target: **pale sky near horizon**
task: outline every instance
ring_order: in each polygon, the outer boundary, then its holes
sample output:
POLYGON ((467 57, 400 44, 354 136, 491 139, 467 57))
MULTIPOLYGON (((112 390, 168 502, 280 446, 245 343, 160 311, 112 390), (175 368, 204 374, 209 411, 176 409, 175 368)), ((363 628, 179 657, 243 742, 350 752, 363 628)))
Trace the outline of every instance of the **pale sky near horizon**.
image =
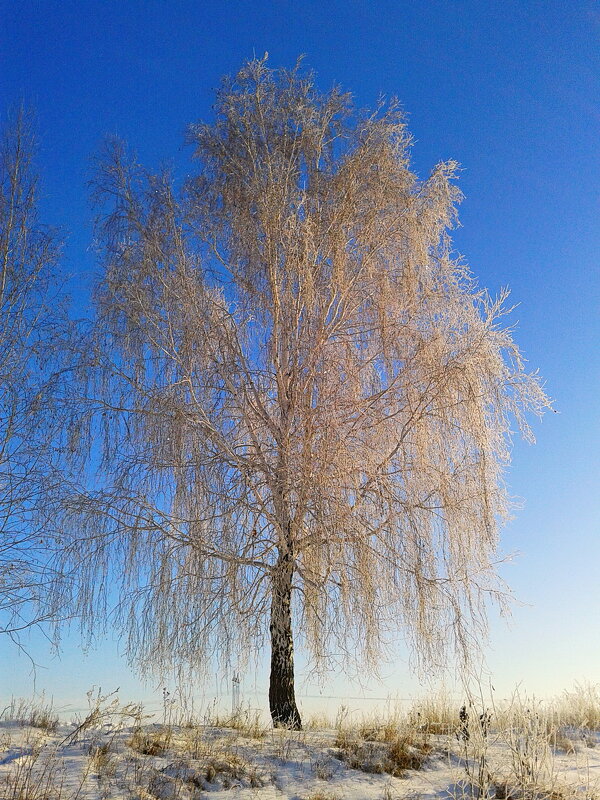
MULTIPOLYGON (((324 90, 337 83, 354 93, 357 106, 373 106, 381 94, 400 97, 415 141, 413 167, 422 178, 440 160, 455 158, 462 166, 460 186, 465 196, 453 242, 480 281, 494 293, 506 285, 512 290, 514 334, 532 369, 539 369, 557 412, 532 423, 537 441, 532 447, 516 439, 507 483, 524 506, 502 533, 502 553, 521 553, 500 571, 522 604, 514 606, 510 626, 492 614, 488 667, 497 693, 506 697, 516 684, 540 696, 554 695, 580 681, 600 682, 600 63, 600 3, 587 0, 537 2, 456 0, 362 2, 349 0, 291 2, 192 0, 78 0, 17 2, 0 1, 0 113, 23 100, 36 109, 40 149, 37 162, 43 185, 42 220, 70 232, 65 261, 77 309, 85 308, 94 267, 87 188, 91 159, 106 133, 122 136, 150 168, 171 160, 183 174, 191 166, 182 135, 188 122, 211 118, 214 90, 223 74, 235 71, 245 59, 268 52, 271 66, 291 66, 302 53, 324 90)), ((77 636, 65 636, 62 660, 53 658, 37 634, 28 647, 38 664, 35 687, 63 703, 82 705, 92 683, 108 691, 120 686, 123 699, 161 698, 160 689, 144 688, 119 656, 116 642, 104 641, 84 658, 77 636)), ((28 660, 7 641, 0 641, 0 698, 30 694, 34 688, 28 660)), ((370 683, 367 695, 405 697, 425 691, 407 669, 408 654, 400 649, 389 667, 383 666, 384 683, 370 683)), ((322 688, 323 696, 356 697, 364 690, 334 675, 322 688)), ((259 676, 244 675, 246 696, 266 690, 266 665, 259 676)), ((299 658, 300 695, 318 695, 320 689, 303 681, 304 665, 299 658)), ((228 676, 219 688, 227 703, 228 676)))

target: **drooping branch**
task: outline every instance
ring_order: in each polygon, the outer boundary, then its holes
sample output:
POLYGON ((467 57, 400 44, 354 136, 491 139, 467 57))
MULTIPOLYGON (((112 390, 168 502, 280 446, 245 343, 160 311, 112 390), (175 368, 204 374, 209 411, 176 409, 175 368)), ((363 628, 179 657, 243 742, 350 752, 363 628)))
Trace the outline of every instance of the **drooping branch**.
MULTIPOLYGON (((179 197, 167 175, 149 175, 116 143, 103 155, 97 179, 98 247, 105 271, 97 289, 97 365, 89 416, 103 414, 102 494, 82 496, 71 525, 83 514, 93 547, 105 549, 80 585, 89 620, 94 619, 94 580, 120 575, 122 617, 132 658, 164 666, 173 653, 197 666, 216 649, 226 658, 273 633, 274 620, 284 633, 271 646, 289 674, 293 637, 322 665, 334 650, 355 651, 373 667, 390 633, 404 626, 424 661, 432 664, 452 643, 462 656, 485 623, 485 598, 501 591, 496 572, 498 530, 511 507, 501 478, 509 460, 510 429, 515 417, 527 436, 526 412, 540 413, 549 404, 535 375, 528 374, 508 328, 502 326, 503 300, 491 301, 452 252, 449 234, 460 198, 454 162, 439 165, 421 182, 410 169, 411 141, 397 103, 361 116, 338 89, 323 95, 301 70, 270 70, 264 61, 252 61, 220 87, 214 121, 189 128, 198 170, 179 197)), ((295 719, 289 694, 282 700, 289 724, 295 719)))

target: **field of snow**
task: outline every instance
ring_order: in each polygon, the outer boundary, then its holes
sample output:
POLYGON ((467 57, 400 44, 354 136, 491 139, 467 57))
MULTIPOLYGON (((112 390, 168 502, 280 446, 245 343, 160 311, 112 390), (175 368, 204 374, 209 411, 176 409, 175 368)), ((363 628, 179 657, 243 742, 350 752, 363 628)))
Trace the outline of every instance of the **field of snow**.
POLYGON ((227 721, 199 724, 187 720, 151 722, 138 706, 119 706, 115 699, 97 698, 88 715, 69 724, 61 724, 51 709, 16 702, 4 711, 0 725, 0 800, 193 800, 204 796, 217 800, 415 800, 462 800, 486 797, 529 800, 600 800, 600 709, 574 696, 559 708, 521 702, 501 709, 467 706, 464 711, 432 704, 383 721, 371 719, 349 725, 341 714, 334 725, 295 732, 266 728, 248 713, 227 721))

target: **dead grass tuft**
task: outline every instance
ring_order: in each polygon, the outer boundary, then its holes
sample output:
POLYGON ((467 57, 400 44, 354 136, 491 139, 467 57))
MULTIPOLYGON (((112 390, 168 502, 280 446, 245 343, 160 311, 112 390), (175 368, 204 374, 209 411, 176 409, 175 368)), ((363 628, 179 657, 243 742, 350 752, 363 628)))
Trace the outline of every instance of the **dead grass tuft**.
POLYGON ((171 732, 169 729, 153 731, 145 731, 139 728, 134 731, 134 733, 128 743, 133 750, 141 754, 151 756, 161 756, 165 755, 169 748, 171 743, 171 732))
POLYGON ((340 796, 334 793, 325 792, 321 791, 318 791, 311 794, 302 800, 341 800, 340 796))
POLYGON ((399 731, 398 723, 394 719, 382 724, 376 725, 363 724, 359 727, 358 732, 359 736, 366 741, 381 742, 386 742, 391 743, 397 739, 399 731))
POLYGON ((235 752, 220 749, 216 754, 201 759, 192 767, 182 764, 171 765, 160 772, 161 775, 168 775, 188 785, 204 791, 209 791, 217 788, 228 789, 235 787, 250 788, 262 788, 266 782, 266 777, 257 765, 247 760, 235 752))
POLYGON ((365 739, 350 731, 340 731, 336 740, 336 745, 338 749, 338 757, 351 767, 369 773, 379 774, 386 773, 396 777, 400 777, 410 770, 420 770, 431 752, 431 747, 424 738, 417 738, 408 733, 397 733, 392 737, 389 731, 383 728, 377 732, 367 731, 371 738, 365 739))
POLYGON ((88 752, 90 760, 90 766, 93 772, 97 773, 99 775, 104 775, 110 771, 110 767, 112 763, 111 747, 111 743, 104 743, 102 744, 94 744, 90 745, 88 752))
POLYGON ((395 776, 401 775, 408 770, 417 770, 421 769, 431 752, 431 747, 425 740, 417 741, 408 736, 399 735, 396 739, 391 742, 387 753, 386 766, 385 771, 395 776))
POLYGON ((52 703, 46 703, 43 695, 38 700, 29 700, 22 698, 13 698, 10 703, 0 714, 0 719, 2 720, 15 722, 51 733, 57 730, 59 723, 59 715, 54 711, 52 703))
POLYGON ((32 727, 43 730, 49 733, 55 732, 57 730, 59 723, 59 717, 52 711, 51 707, 43 708, 33 709, 29 718, 27 724, 32 727))
POLYGON ((317 758, 311 765, 311 769, 312 771, 318 779, 327 781, 332 779, 334 774, 334 764, 330 758, 317 758))
POLYGON ((222 728, 238 731, 240 735, 257 740, 264 739, 269 731, 269 727, 262 721, 262 717, 259 711, 249 709, 245 709, 231 715, 223 717, 217 714, 213 714, 207 717, 205 721, 205 727, 222 728))

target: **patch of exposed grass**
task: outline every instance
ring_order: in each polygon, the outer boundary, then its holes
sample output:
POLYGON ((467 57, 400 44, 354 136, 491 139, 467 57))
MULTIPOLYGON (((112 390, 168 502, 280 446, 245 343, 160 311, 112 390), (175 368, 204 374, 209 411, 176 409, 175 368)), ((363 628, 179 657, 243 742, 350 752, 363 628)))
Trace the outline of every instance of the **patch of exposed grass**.
POLYGON ((365 772, 377 774, 387 773, 395 777, 400 777, 410 770, 419 770, 427 759, 431 751, 431 747, 424 738, 417 739, 408 733, 403 734, 397 732, 392 738, 388 731, 383 730, 378 733, 379 738, 375 738, 373 733, 369 739, 360 738, 356 733, 348 731, 341 731, 335 741, 338 748, 338 757, 351 767, 365 772))
POLYGON ((379 742, 386 742, 391 743, 398 737, 399 731, 399 726, 397 721, 393 720, 389 720, 382 724, 370 724, 367 722, 360 725, 357 732, 360 737, 366 741, 379 742))
POLYGON ((5 707, 0 715, 0 719, 15 722, 21 725, 25 725, 52 733, 58 728, 59 722, 59 717, 53 708, 52 703, 45 703, 43 695, 40 699, 32 701, 21 698, 13 698, 8 706, 5 707))
POLYGON ((133 750, 141 754, 151 756, 164 756, 170 747, 172 735, 170 729, 164 729, 152 731, 146 731, 137 727, 128 743, 133 750))
POLYGON ((334 774, 334 762, 329 758, 319 758, 311 763, 311 770, 318 779, 323 780, 331 780, 334 774))
POLYGON ((417 770, 421 769, 431 752, 431 746, 424 740, 417 741, 408 736, 399 735, 396 739, 389 743, 387 754, 385 771, 393 775, 400 775, 409 770, 417 770))
POLYGON ((559 719, 561 725, 566 725, 585 730, 600 730, 600 684, 586 683, 582 684, 576 683, 573 690, 564 692, 561 698, 555 701, 555 712, 559 719))
POLYGON ((50 706, 33 709, 26 724, 32 727, 51 733, 57 730, 59 723, 59 717, 55 714, 50 706))
POLYGON ((341 800, 340 796, 334 793, 318 791, 307 796, 304 800, 341 800))
POLYGON ((241 735, 253 739, 259 740, 266 737, 269 728, 263 721, 260 712, 252 709, 247 709, 228 716, 211 715, 205 719, 205 727, 222 728, 236 731, 241 735))
POLYGON ((411 727, 425 734, 440 735, 452 735, 459 725, 459 705, 451 699, 449 695, 441 691, 416 702, 408 713, 408 717, 411 727))
POLYGON ((245 759, 236 753, 220 749, 218 754, 204 758, 193 764, 182 762, 170 764, 162 769, 153 771, 148 784, 148 789, 153 795, 162 796, 166 793, 178 797, 183 787, 194 790, 209 791, 238 787, 247 788, 260 788, 264 786, 267 779, 257 765, 245 759))

